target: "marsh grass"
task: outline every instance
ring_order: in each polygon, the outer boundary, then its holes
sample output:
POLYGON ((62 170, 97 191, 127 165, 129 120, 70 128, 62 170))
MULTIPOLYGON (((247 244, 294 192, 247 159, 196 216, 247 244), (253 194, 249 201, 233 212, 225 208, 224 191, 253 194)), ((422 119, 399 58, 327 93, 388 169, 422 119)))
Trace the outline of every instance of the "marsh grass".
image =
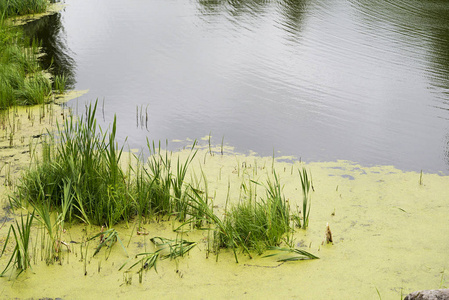
POLYGON ((300 222, 299 223, 299 227, 302 227, 303 229, 307 229, 309 223, 309 219, 311 203, 311 191, 313 190, 312 183, 311 174, 310 176, 310 180, 307 170, 303 167, 302 171, 298 170, 300 177, 302 190, 303 194, 302 213, 303 214, 302 221, 302 226, 300 222))
POLYGON ((15 245, 14 249, 6 266, 4 270, 0 273, 0 277, 3 277, 12 267, 19 271, 17 275, 18 276, 24 271, 31 267, 31 234, 32 224, 35 216, 34 212, 30 214, 27 214, 25 220, 22 214, 20 218, 20 223, 15 219, 15 226, 11 225, 7 235, 5 241, 0 257, 4 255, 6 248, 10 239, 14 239, 15 245))
POLYGON ((6 26, 0 19, 0 109, 15 105, 32 104, 40 104, 46 102, 51 92, 51 82, 43 73, 38 61, 39 44, 35 42, 31 43, 24 38, 23 33, 17 28, 6 26))
MULTIPOLYGON (((262 253, 271 247, 278 247, 285 243, 292 246, 293 233, 292 218, 303 228, 307 228, 310 209, 310 191, 313 187, 307 171, 299 171, 304 195, 302 225, 298 210, 295 218, 283 193, 283 186, 273 165, 264 184, 252 179, 258 173, 245 163, 237 162, 238 174, 242 179, 239 199, 230 199, 229 182, 224 214, 220 219, 214 211, 213 198, 209 196, 208 181, 200 163, 200 176, 188 170, 197 153, 195 141, 186 158, 173 157, 172 153, 162 149, 161 143, 147 142, 147 147, 151 154, 147 161, 130 154, 127 172, 123 171, 121 161, 123 150, 116 141, 116 117, 110 131, 104 131, 97 126, 95 117, 98 101, 86 107, 86 114, 76 120, 72 117, 66 118, 64 124, 58 125, 56 134, 49 134, 42 147, 41 157, 22 177, 12 202, 19 206, 25 206, 28 202, 39 214, 39 220, 48 233, 48 247, 57 253, 62 242, 60 230, 65 221, 77 221, 111 228, 99 233, 87 241, 100 237, 100 242, 95 251, 94 256, 105 246, 110 248, 118 241, 126 252, 117 232, 110 227, 119 222, 128 222, 137 215, 139 229, 144 222, 167 217, 182 223, 174 230, 178 233, 193 229, 208 230, 208 244, 207 253, 214 251, 218 260, 220 249, 225 248, 231 249, 238 263, 238 249, 252 257, 251 252, 262 253), (190 182, 186 181, 189 174, 190 182)), ((196 244, 180 240, 171 240, 155 237, 153 243, 169 248, 170 257, 175 258, 190 250, 196 244)), ((165 258, 165 254, 157 252, 144 252, 140 261, 142 271, 145 265, 157 258, 165 258)), ((54 257, 56 253, 48 253, 47 260, 54 257)), ((210 154, 210 145, 206 155, 210 154)))
POLYGON ((282 191, 283 187, 275 170, 273 168, 272 175, 268 177, 265 185, 251 179, 244 179, 241 184, 241 191, 239 201, 228 209, 228 198, 226 202, 224 218, 220 219, 213 211, 213 205, 207 201, 207 193, 204 193, 194 188, 190 189, 188 206, 189 204, 192 218, 204 221, 200 224, 208 224, 208 226, 201 227, 201 229, 211 230, 214 234, 213 248, 218 259, 219 252, 221 248, 225 248, 232 249, 236 262, 238 262, 237 249, 240 249, 251 257, 251 250, 261 255, 265 250, 280 246, 283 243, 292 244, 294 226, 290 221, 293 215, 290 209, 290 206, 282 191), (258 196, 257 188, 263 188, 262 193, 258 196))
POLYGON ((147 139, 147 146, 151 154, 146 165, 138 164, 134 171, 135 179, 133 189, 133 202, 135 203, 138 214, 147 220, 150 216, 173 216, 179 221, 184 222, 189 214, 187 202, 187 189, 185 182, 188 169, 197 152, 194 148, 195 143, 185 161, 181 161, 179 156, 176 161, 176 170, 172 165, 172 153, 161 149, 160 141, 157 147, 154 142, 150 143, 147 139))
POLYGON ((56 90, 59 94, 63 94, 66 91, 67 79, 64 75, 64 74, 60 75, 55 75, 53 84, 54 90, 56 90))
MULTIPOLYGON (((240 246, 244 245, 246 249, 254 250, 260 254, 265 251, 267 247, 280 245, 285 235, 290 232, 290 208, 282 192, 282 188, 278 177, 275 171, 273 171, 273 179, 267 178, 267 185, 262 185, 256 181, 252 181, 244 185, 245 200, 232 207, 225 217, 225 225, 228 231, 232 231, 234 237, 238 237, 237 241, 239 242, 240 246), (257 199, 256 193, 252 192, 257 185, 261 186, 265 188, 265 198, 257 199), (247 188, 253 185, 254 188, 247 188)), ((230 242, 225 239, 224 244, 230 242)))
POLYGON ((47 264, 50 264, 59 259, 59 253, 62 251, 61 246, 65 245, 70 252, 69 245, 62 240, 62 233, 64 230, 64 221, 72 206, 73 197, 70 194, 70 183, 66 183, 64 186, 63 197, 61 200, 61 205, 58 212, 52 213, 49 202, 41 201, 32 203, 34 210, 37 214, 36 218, 45 230, 45 233, 49 236, 45 243, 45 239, 43 236, 43 250, 45 251, 44 258, 47 264))
POLYGON ((31 14, 41 13, 46 11, 49 3, 47 0, 0 0, 0 13, 2 18, 31 14))
POLYGON ((238 264, 237 248, 242 247, 247 254, 251 257, 251 255, 249 251, 241 237, 235 232, 234 228, 227 223, 226 220, 221 220, 213 211, 211 207, 204 198, 204 194, 200 193, 195 189, 191 189, 192 193, 187 194, 191 200, 187 203, 192 209, 193 211, 200 210, 202 218, 208 223, 213 224, 213 227, 209 227, 205 228, 205 229, 214 231, 214 240, 213 244, 216 255, 216 260, 218 261, 219 252, 220 248, 231 248, 234 254, 234 258, 238 264))
POLYGON ((172 212, 171 189, 172 178, 171 169, 171 157, 168 151, 164 151, 161 149, 161 145, 160 141, 157 148, 154 142, 151 144, 147 139, 147 147, 151 154, 151 155, 147 163, 148 172, 146 172, 148 185, 151 187, 149 197, 150 210, 153 214, 160 215, 170 215, 172 212))
POLYGON ((186 193, 187 193, 185 185, 186 177, 188 168, 190 164, 196 155, 198 150, 193 150, 196 144, 195 140, 187 159, 183 162, 180 161, 179 157, 177 158, 176 171, 175 175, 171 177, 171 183, 173 191, 173 206, 177 219, 182 222, 186 220, 188 208, 188 206, 186 202, 188 198, 186 193))
POLYGON ((61 207, 63 203, 61 199, 70 198, 65 217, 69 219, 78 219, 86 223, 111 226, 122 220, 128 221, 132 215, 133 203, 124 173, 120 166, 120 162, 122 151, 118 146, 115 140, 116 128, 116 119, 114 119, 111 132, 103 132, 97 128, 95 117, 97 102, 87 107, 85 117, 75 121, 72 117, 65 120, 64 126, 57 126, 57 135, 49 134, 50 139, 43 148, 42 160, 36 162, 36 165, 25 172, 17 189, 17 197, 20 202, 29 202, 34 205, 36 201, 43 203, 48 202, 49 207, 61 207), (69 182, 68 191, 63 191, 69 182))

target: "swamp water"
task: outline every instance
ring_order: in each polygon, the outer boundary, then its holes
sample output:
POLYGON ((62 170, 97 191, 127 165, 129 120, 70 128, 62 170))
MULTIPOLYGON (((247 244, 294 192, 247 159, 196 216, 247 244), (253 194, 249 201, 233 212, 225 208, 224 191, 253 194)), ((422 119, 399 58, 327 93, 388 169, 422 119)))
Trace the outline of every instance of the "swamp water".
MULTIPOLYGON (((156 140, 184 140, 176 148, 181 149, 191 139, 213 133, 216 145, 224 135, 227 143, 236 147, 236 151, 226 146, 223 157, 217 148, 211 157, 205 144, 190 169, 199 177, 202 169, 208 180, 208 188, 218 212, 223 209, 229 183, 234 201, 239 198, 242 178, 249 177, 264 182, 274 166, 292 206, 299 205, 303 195, 297 169, 304 166, 312 172, 314 188, 309 228, 294 233, 295 246, 319 256, 319 260, 279 263, 276 256, 265 258, 255 255, 253 259, 239 253, 240 263, 236 265, 232 252, 222 251, 217 262, 212 254, 206 259, 206 231, 186 232, 181 238, 199 243, 186 257, 174 261, 164 260, 157 265, 158 271, 145 271, 140 285, 138 274, 117 270, 129 259, 117 243, 107 260, 105 248, 92 259, 96 241, 90 243, 85 264, 79 244, 71 244, 72 253, 62 250, 60 261, 48 267, 38 256, 31 269, 15 280, 1 277, 0 298, 60 297, 65 298, 134 298, 146 296, 172 298, 256 298, 347 299, 374 298, 395 299, 414 290, 448 287, 447 277, 449 242, 448 177, 419 171, 447 172, 448 113, 447 74, 447 9, 443 1, 420 2, 304 1, 255 2, 165 1, 88 1, 68 1, 64 11, 45 19, 48 25, 29 25, 28 30, 35 33, 51 31, 49 43, 43 45, 48 51, 53 45, 54 69, 69 76, 69 84, 76 89, 90 89, 89 93, 69 103, 75 108, 79 102, 105 98, 105 107, 98 117, 106 128, 116 112, 122 141, 127 135, 130 147, 141 149, 146 137, 156 140), (253 150, 270 156, 273 149, 289 156, 278 158, 272 165, 272 158, 238 153, 253 150), (335 245, 322 245, 326 223, 331 225, 335 245), (145 126, 136 123, 136 105, 150 116, 145 126), (303 158, 308 163, 301 163, 290 155, 303 158), (362 163, 336 160, 342 158, 362 163), (308 162, 316 160, 334 162, 308 162)), ((171 221, 143 225, 149 235, 137 236, 134 224, 115 226, 131 259, 138 253, 153 249, 149 237, 177 238, 171 221)), ((64 235, 64 240, 78 242, 99 232, 97 227, 73 226, 64 235)), ((27 163, 8 154, 12 163, 2 165, 1 180, 17 180, 13 163, 27 163)), ((0 226, 0 242, 4 241, 11 220, 0 226)), ((2 161, 8 147, 7 134, 3 132, 2 161)), ((8 262, 1 257, 0 270, 8 262)), ((186 156, 185 150, 172 154, 186 156)))
MULTIPOLYGON (((89 242, 87 249, 79 243, 98 233, 101 228, 82 225, 67 226, 61 240, 70 243, 71 253, 63 247, 58 261, 48 267, 41 258, 39 229, 32 238, 33 251, 32 268, 15 279, 1 278, 0 298, 38 298, 47 297, 71 299, 107 297, 132 299, 144 297, 179 298, 243 298, 351 299, 378 298, 378 291, 383 299, 398 299, 403 295, 415 290, 448 286, 446 270, 448 266, 447 254, 449 250, 447 239, 449 224, 447 203, 449 178, 441 175, 401 171, 391 166, 365 167, 347 161, 303 163, 286 156, 277 158, 238 154, 232 148, 220 147, 210 149, 204 141, 190 167, 190 181, 194 182, 204 171, 210 197, 217 215, 222 216, 229 187, 231 204, 239 200, 243 180, 251 179, 264 183, 274 168, 284 187, 284 194, 294 209, 302 200, 301 182, 297 171, 303 166, 312 172, 314 190, 312 199, 309 228, 305 230, 297 229, 293 237, 295 247, 308 251, 320 257, 316 260, 279 263, 278 256, 265 257, 254 255, 253 259, 239 252, 239 264, 235 263, 232 251, 221 251, 217 261, 212 252, 207 259, 207 231, 196 230, 177 235, 172 229, 180 225, 170 221, 153 222, 142 226, 148 235, 137 235, 135 223, 114 225, 126 249, 126 254, 118 242, 109 250, 104 248, 93 258, 93 253, 98 244, 98 239, 89 242), (138 260, 133 257, 138 253, 154 251, 150 238, 157 236, 174 239, 179 238, 198 243, 185 257, 174 260, 163 260, 157 263, 157 274, 154 270, 144 271, 141 284, 137 273, 118 269, 128 260, 128 265, 138 260), (323 245, 326 223, 330 223, 334 245, 323 245)), ((0 228, 0 241, 3 242, 12 220, 4 219, 6 211, 2 209, 2 224, 0 228)), ((173 153, 173 157, 186 158, 190 151, 185 150, 173 153)), ((28 111, 16 111, 16 116, 26 120, 28 111)), ((7 253, 0 261, 0 268, 5 267, 8 257, 7 253)), ((4 168, 1 179, 6 178, 4 168)), ((14 162, 7 164, 14 168, 14 162)))

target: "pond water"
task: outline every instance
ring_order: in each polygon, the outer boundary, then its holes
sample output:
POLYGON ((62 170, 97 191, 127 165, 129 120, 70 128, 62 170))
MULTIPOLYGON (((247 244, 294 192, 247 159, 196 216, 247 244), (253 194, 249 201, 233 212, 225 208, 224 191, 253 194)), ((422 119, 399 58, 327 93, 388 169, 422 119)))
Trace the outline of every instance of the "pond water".
MULTIPOLYGON (((27 25, 26 31, 42 40, 44 50, 53 58, 53 72, 66 75, 71 88, 82 90, 89 89, 89 93, 70 103, 74 108, 98 97, 101 107, 98 112, 99 120, 106 128, 117 114, 119 140, 126 140, 131 148, 144 148, 147 140, 182 140, 200 138, 211 134, 213 143, 220 144, 222 139, 240 151, 252 150, 268 156, 274 151, 311 161, 349 160, 368 165, 392 165, 407 170, 449 173, 449 4, 444 0, 385 0, 280 0, 276 1, 200 0, 67 0, 65 9, 57 14, 27 25), (136 107, 143 110, 143 124, 136 121, 136 107)), ((171 143, 177 148, 184 143, 171 143)))

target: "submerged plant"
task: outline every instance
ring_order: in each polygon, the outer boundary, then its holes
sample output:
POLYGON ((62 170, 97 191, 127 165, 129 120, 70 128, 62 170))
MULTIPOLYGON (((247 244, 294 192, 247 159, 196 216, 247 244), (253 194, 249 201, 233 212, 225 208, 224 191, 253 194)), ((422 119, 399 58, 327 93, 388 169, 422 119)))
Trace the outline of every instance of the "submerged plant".
POLYGON ((182 239, 180 240, 173 240, 160 237, 155 237, 150 239, 155 245, 159 248, 158 251, 163 251, 167 249, 168 253, 161 255, 161 259, 165 259, 167 258, 174 259, 179 257, 183 257, 186 254, 193 248, 196 246, 196 242, 190 242, 182 239))
POLYGON ((279 252, 271 254, 266 255, 263 257, 271 257, 286 252, 296 254, 297 256, 290 257, 284 258, 277 260, 280 262, 294 261, 303 260, 314 259, 318 259, 320 258, 316 256, 307 251, 295 248, 289 248, 273 247, 269 247, 268 250, 270 250, 279 251, 279 252))
POLYGON ((96 249, 95 250, 93 256, 94 256, 99 253, 102 247, 106 246, 110 249, 109 253, 109 255, 113 245, 118 241, 126 254, 128 257, 128 255, 124 246, 116 230, 112 228, 107 230, 103 232, 103 227, 101 231, 101 232, 88 239, 87 241, 90 241, 98 237, 100 237, 100 242, 96 249))
MULTIPOLYGON (((139 274, 139 282, 142 283, 142 277, 143 271, 147 271, 153 268, 157 273, 157 264, 158 260, 170 258, 171 259, 175 259, 179 257, 183 257, 187 253, 196 246, 196 242, 190 242, 182 239, 178 240, 178 239, 173 240, 160 237, 155 237, 150 240, 159 248, 154 252, 146 252, 137 254, 134 258, 141 258, 129 267, 125 272, 130 272, 135 266, 140 265, 140 269, 136 272, 139 274)), ((119 271, 123 269, 128 262, 127 260, 119 269, 119 271)))

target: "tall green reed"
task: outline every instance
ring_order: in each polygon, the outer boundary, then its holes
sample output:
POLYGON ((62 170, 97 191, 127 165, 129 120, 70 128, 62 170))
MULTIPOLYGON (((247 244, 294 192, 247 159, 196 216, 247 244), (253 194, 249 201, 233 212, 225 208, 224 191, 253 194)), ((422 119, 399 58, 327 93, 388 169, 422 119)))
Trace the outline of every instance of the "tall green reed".
POLYGON ((15 246, 10 258, 4 270, 0 273, 0 277, 3 277, 10 269, 14 268, 19 271, 17 275, 18 276, 24 271, 31 267, 31 251, 30 247, 31 229, 33 221, 35 216, 34 212, 26 215, 26 220, 22 214, 19 222, 15 219, 15 226, 11 224, 11 226, 6 237, 4 246, 1 253, 0 252, 0 257, 4 255, 10 238, 14 238, 15 246))
MULTIPOLYGON (((278 177, 275 171, 273 171, 273 179, 268 178, 266 186, 254 181, 244 184, 244 191, 246 197, 236 205, 232 207, 226 215, 225 222, 226 226, 229 230, 234 232, 234 236, 238 236, 239 243, 244 245, 246 249, 256 250, 260 255, 267 247, 280 245, 284 237, 291 229, 289 222, 290 216, 290 208, 282 192, 282 188, 278 177), (265 198, 257 199, 256 193, 252 192, 258 186, 262 186, 265 190, 265 198), (248 187, 255 186, 252 188, 248 187)), ((225 238, 224 243, 228 242, 225 238)))
POLYGON ((63 75, 55 75, 53 84, 54 88, 59 94, 63 94, 65 92, 67 83, 67 78, 63 75))
POLYGON ((311 203, 311 191, 313 190, 312 185, 311 174, 310 176, 310 180, 307 170, 303 167, 302 171, 298 170, 300 177, 302 190, 303 194, 302 213, 303 214, 302 221, 302 226, 299 222, 299 226, 303 228, 303 229, 307 229, 309 223, 309 219, 311 203))
POLYGON ((128 185, 123 171, 119 165, 123 148, 119 148, 115 140, 116 130, 116 119, 114 119, 111 132, 103 132, 98 129, 95 118, 97 103, 87 107, 85 116, 74 121, 73 117, 65 119, 64 126, 57 125, 57 135, 50 134, 50 139, 42 160, 36 162, 36 166, 25 172, 18 187, 17 197, 31 203, 40 202, 47 202, 52 207, 61 207, 64 196, 64 187, 69 183, 69 196, 72 200, 68 210, 67 217, 73 219, 77 218, 84 222, 93 224, 110 226, 122 220, 128 221, 132 215, 133 204, 128 185))

